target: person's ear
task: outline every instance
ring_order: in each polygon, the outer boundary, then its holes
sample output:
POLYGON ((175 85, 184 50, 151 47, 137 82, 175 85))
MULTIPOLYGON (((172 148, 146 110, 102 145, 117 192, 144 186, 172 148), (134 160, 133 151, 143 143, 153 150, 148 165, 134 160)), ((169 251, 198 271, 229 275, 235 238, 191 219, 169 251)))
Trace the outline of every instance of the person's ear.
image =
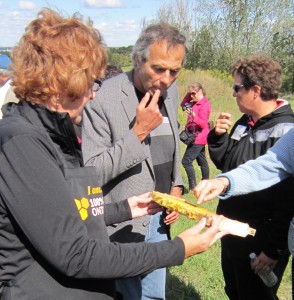
POLYGON ((141 63, 139 59, 138 58, 137 56, 134 61, 135 61, 135 68, 139 68, 141 65, 141 63))
POLYGON ((261 89, 262 88, 258 85, 254 85, 252 88, 252 89, 254 93, 254 99, 257 99, 255 98, 260 97, 261 89))

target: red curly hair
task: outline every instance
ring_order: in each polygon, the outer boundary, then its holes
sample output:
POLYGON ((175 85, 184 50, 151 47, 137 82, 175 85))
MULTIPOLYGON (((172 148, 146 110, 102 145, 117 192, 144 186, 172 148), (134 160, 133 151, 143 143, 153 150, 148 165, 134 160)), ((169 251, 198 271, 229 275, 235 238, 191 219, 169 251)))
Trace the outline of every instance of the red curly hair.
POLYGON ((40 11, 37 19, 33 20, 26 28, 26 30, 19 43, 13 50, 12 54, 13 60, 12 66, 13 72, 12 80, 16 96, 21 99, 35 103, 47 103, 51 97, 60 93, 64 93, 73 101, 83 96, 93 83, 93 79, 97 77, 103 77, 107 62, 106 48, 99 31, 95 29, 90 21, 84 24, 81 16, 75 15, 69 18, 64 18, 52 10, 47 8, 40 11))

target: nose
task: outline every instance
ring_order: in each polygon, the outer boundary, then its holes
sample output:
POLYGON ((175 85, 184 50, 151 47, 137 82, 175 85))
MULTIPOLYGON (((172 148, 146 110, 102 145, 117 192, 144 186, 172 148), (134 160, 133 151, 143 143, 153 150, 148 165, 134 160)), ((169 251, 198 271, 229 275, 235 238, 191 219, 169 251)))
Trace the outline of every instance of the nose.
POLYGON ((171 78, 170 70, 166 70, 162 75, 160 81, 167 86, 171 85, 170 84, 171 78))
POLYGON ((91 89, 89 96, 89 100, 93 100, 95 97, 96 93, 91 89))

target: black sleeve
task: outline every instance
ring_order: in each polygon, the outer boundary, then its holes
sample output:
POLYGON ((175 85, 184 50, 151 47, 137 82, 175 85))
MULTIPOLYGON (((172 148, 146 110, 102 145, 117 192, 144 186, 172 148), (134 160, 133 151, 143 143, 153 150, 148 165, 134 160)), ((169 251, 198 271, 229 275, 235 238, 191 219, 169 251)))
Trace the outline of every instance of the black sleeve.
POLYGON ((208 143, 208 148, 210 157, 213 162, 218 169, 221 170, 223 169, 225 155, 226 153, 229 141, 229 135, 226 133, 222 135, 216 135, 214 130, 211 130, 208 135, 207 139, 208 143))
POLYGON ((0 159, 1 170, 0 183, 1 196, 13 217, 33 248, 53 266, 58 270, 66 275, 78 278, 117 278, 148 273, 158 268, 181 264, 184 259, 184 245, 181 239, 177 238, 173 240, 155 243, 135 243, 127 244, 111 243, 105 237, 105 231, 97 229, 97 239, 91 239, 86 228, 77 211, 63 174, 59 166, 51 153, 50 144, 42 139, 28 136, 20 136, 9 140, 2 148, 0 159))
POLYGON ((115 203, 110 203, 105 205, 104 215, 104 219, 107 226, 110 225, 117 223, 120 223, 127 220, 131 220, 132 218, 131 211, 127 200, 125 200, 115 203))

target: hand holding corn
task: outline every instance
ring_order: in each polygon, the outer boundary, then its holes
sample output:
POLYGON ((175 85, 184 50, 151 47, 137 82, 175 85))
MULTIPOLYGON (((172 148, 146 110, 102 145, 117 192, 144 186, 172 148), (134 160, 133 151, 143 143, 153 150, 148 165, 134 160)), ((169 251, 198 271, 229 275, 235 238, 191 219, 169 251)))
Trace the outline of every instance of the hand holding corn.
POLYGON ((219 232, 219 223, 223 220, 223 216, 212 216, 211 221, 211 226, 207 230, 203 231, 206 225, 206 219, 202 218, 197 224, 186 230, 177 236, 182 239, 185 247, 185 259, 193 255, 204 252, 220 238, 228 233, 225 231, 219 232))
MULTIPOLYGON (((206 225, 211 227, 211 221, 213 216, 217 216, 216 213, 210 211, 204 208, 187 203, 184 199, 179 198, 175 197, 165 194, 154 191, 155 192, 151 192, 151 196, 153 200, 162 206, 170 210, 179 212, 179 213, 187 216, 191 219, 198 220, 202 218, 206 218, 206 225)), ((243 237, 250 235, 254 236, 256 231, 256 230, 252 228, 246 223, 244 223, 224 217, 219 223, 218 230, 221 231, 227 232, 231 234, 243 237)))

